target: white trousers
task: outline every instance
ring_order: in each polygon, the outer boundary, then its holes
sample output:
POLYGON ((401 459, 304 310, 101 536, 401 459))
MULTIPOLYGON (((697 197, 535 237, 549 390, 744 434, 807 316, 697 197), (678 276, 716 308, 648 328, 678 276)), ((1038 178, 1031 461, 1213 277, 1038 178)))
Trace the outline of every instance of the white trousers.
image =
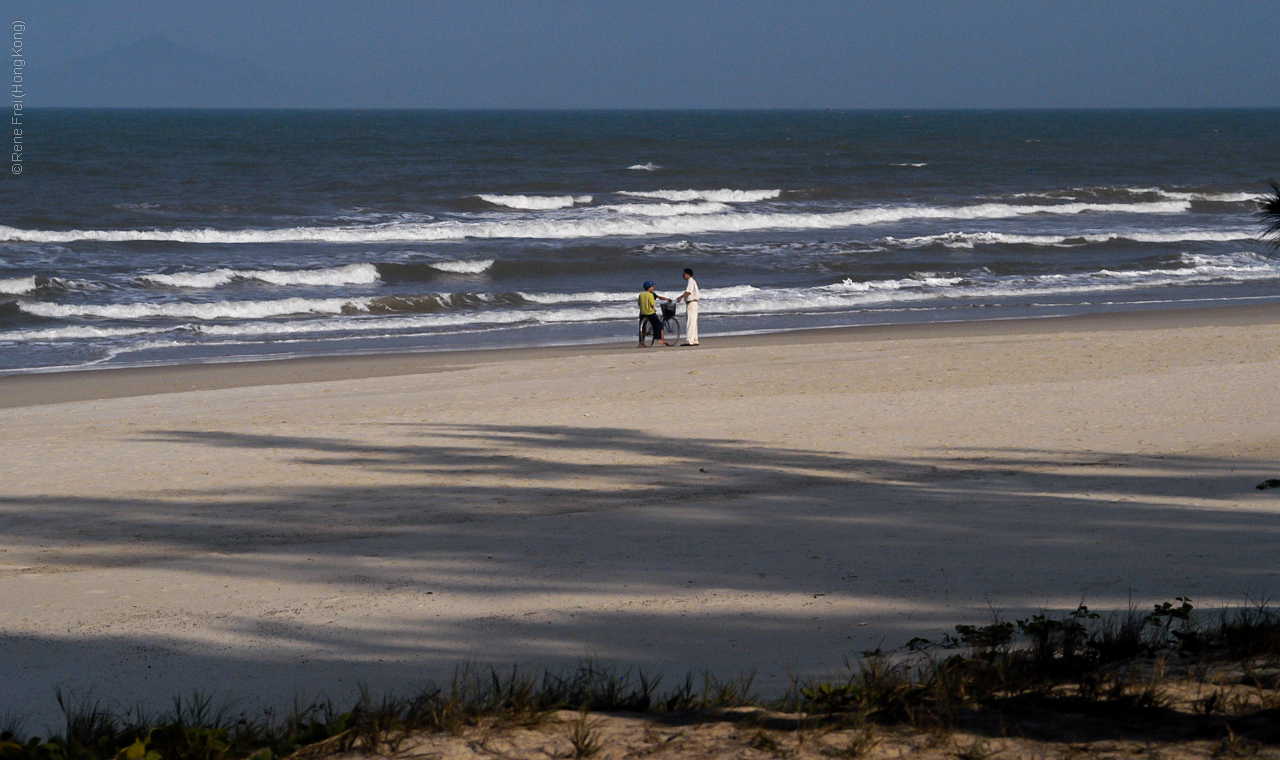
POLYGON ((686 342, 690 344, 699 344, 698 331, 698 313, 699 303, 696 301, 686 303, 686 319, 687 323, 686 342))

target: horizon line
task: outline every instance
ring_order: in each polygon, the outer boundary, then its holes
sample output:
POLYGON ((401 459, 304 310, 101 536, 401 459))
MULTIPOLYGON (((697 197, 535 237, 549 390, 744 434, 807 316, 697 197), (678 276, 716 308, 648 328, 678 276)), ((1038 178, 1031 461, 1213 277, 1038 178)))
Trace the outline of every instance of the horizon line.
POLYGON ((24 110, 176 111, 332 112, 337 111, 362 112, 414 112, 565 113, 569 112, 590 113, 642 112, 657 113, 726 112, 806 112, 815 113, 838 112, 1052 112, 1075 111, 1143 112, 1160 111, 1280 111, 1280 105, 1262 106, 959 106, 883 107, 861 106, 756 107, 742 106, 692 107, 557 107, 549 106, 527 107, 476 106, 431 107, 357 106, 177 106, 31 105, 24 110))

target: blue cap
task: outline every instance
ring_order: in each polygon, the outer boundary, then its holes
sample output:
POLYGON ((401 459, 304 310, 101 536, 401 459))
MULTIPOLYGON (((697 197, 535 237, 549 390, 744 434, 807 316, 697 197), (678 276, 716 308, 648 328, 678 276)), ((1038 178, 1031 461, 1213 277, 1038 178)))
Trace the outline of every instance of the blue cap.
POLYGON ((652 287, 654 287, 655 283, 651 281, 645 281, 643 285, 643 289, 646 290, 652 287))

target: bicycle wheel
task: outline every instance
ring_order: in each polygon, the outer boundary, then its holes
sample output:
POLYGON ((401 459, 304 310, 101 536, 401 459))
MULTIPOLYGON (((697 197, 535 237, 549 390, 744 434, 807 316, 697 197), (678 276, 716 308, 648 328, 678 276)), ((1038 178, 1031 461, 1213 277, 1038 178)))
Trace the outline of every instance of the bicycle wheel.
POLYGON ((665 320, 663 324, 664 330, 664 339, 674 344, 679 341, 681 333, 681 327, 679 321, 674 316, 665 320))
POLYGON ((649 320, 643 318, 640 320, 639 333, 639 343, 643 346, 652 346, 655 341, 655 337, 653 333, 652 326, 649 320))

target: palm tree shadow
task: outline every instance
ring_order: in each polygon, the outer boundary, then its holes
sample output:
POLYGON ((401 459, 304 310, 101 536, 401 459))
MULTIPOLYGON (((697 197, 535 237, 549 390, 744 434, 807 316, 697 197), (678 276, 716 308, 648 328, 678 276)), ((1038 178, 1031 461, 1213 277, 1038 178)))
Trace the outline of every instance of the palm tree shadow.
POLYGON ((191 654, 181 641, 147 636, 26 641, 22 646, 59 653, 69 662, 121 662, 121 651, 172 651, 168 662, 201 685, 217 684, 218 674, 253 672, 266 692, 272 683, 317 683, 332 675, 394 680, 411 668, 448 667, 466 657, 558 665, 589 654, 654 671, 677 672, 708 666, 739 673, 772 657, 774 687, 785 685, 784 665, 808 672, 860 651, 986 616, 989 604, 1022 610, 1084 595, 1121 602, 1132 592, 1166 598, 1179 594, 1240 596, 1275 580, 1271 559, 1280 521, 1270 496, 1252 488, 1274 463, 1190 457, 1143 458, 1106 452, 1079 455, 1049 450, 952 450, 907 458, 881 459, 728 440, 676 439, 642 430, 562 426, 405 424, 371 436, 309 436, 204 430, 149 430, 140 439, 181 450, 228 450, 297 467, 302 474, 274 484, 184 488, 180 480, 144 499, 94 495, 3 498, 10 545, 53 555, 63 568, 179 567, 204 579, 293 584, 336 610, 328 618, 284 610, 230 613, 218 621, 222 635, 263 645, 214 656, 191 654), (275 662, 264 651, 324 652, 306 666, 275 662), (359 613, 342 611, 345 598, 367 600, 359 613))
POLYGON ((1269 238, 1272 256, 1280 249, 1280 184, 1273 180, 1268 181, 1272 194, 1263 196, 1259 201, 1259 216, 1263 229, 1260 237, 1265 241, 1269 238))

